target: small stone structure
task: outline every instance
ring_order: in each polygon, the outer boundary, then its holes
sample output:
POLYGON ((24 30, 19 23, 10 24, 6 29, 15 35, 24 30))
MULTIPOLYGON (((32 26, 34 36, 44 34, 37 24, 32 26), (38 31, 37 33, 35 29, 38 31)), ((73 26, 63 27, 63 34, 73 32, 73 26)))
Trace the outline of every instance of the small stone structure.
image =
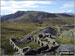
POLYGON ((71 29, 71 30, 63 32, 59 37, 61 38, 65 37, 69 38, 67 37, 74 38, 75 36, 75 32, 74 34, 75 29, 71 29))
POLYGON ((64 30, 68 30, 67 31, 74 28, 75 26, 75 25, 64 25, 60 27, 60 31, 64 30))
POLYGON ((14 47, 15 50, 17 50, 17 52, 15 53, 15 55, 18 55, 18 54, 22 56, 22 55, 24 55, 25 51, 24 50, 27 49, 26 52, 30 50, 30 47, 28 46, 21 49, 21 48, 19 48, 12 39, 10 39, 10 43, 14 47), (28 49, 27 48, 28 48, 28 49))

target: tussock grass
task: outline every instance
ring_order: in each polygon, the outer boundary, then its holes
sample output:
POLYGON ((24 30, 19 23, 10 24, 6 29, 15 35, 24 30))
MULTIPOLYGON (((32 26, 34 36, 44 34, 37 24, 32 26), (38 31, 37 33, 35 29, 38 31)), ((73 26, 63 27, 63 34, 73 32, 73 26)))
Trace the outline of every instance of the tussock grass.
POLYGON ((55 39, 57 43, 58 42, 60 44, 74 44, 75 39, 70 37, 66 37, 60 38, 59 37, 55 39))
POLYGON ((19 46, 21 48, 27 47, 28 46, 32 48, 32 49, 35 48, 40 47, 40 45, 34 42, 29 42, 31 43, 23 44, 17 44, 17 46, 19 46))

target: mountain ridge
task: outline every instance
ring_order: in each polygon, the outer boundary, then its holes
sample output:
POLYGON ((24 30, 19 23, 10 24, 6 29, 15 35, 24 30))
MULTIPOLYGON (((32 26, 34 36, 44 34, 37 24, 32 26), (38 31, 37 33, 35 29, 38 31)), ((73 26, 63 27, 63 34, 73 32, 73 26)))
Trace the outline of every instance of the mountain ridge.
POLYGON ((39 22, 41 20, 51 18, 58 18, 56 17, 60 18, 64 17, 62 18, 67 17, 73 17, 75 16, 63 13, 51 13, 39 11, 17 11, 16 13, 7 15, 6 16, 2 16, 1 19, 2 22, 23 22, 21 21, 26 22, 39 22))

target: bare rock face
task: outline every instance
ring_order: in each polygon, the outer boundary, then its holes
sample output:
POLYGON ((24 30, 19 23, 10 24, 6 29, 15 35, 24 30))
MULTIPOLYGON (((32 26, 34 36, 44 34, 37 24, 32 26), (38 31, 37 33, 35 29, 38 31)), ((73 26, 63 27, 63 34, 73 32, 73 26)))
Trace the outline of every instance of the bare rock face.
POLYGON ((49 33, 54 36, 57 36, 57 34, 56 30, 50 27, 48 27, 44 29, 43 32, 45 33, 49 33))
POLYGON ((65 45, 61 45, 57 50, 58 52, 62 51, 61 52, 65 51, 66 53, 66 51, 69 52, 67 51, 74 52, 75 50, 75 45, 69 44, 63 44, 65 45))

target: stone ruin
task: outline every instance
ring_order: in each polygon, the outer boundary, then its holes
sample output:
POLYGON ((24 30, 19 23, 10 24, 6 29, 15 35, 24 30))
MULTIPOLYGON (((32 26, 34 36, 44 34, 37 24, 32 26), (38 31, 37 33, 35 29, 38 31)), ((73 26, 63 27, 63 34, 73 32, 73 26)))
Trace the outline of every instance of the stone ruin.
MULTIPOLYGON (((28 37, 24 38, 23 42, 21 39, 20 41, 15 39, 15 38, 10 39, 10 44, 13 45, 14 49, 16 49, 18 52, 17 51, 15 55, 35 55, 39 54, 53 51, 54 52, 57 48, 59 45, 54 39, 53 40, 54 36, 56 37, 57 35, 56 31, 52 29, 49 27, 46 28, 41 31, 41 29, 40 32, 43 34, 38 34, 37 38, 33 38, 34 34, 32 34, 28 37), (22 49, 18 47, 15 43, 21 44, 25 44, 31 42, 32 42, 32 41, 40 45, 41 47, 40 48, 32 49, 30 49, 32 48, 28 46, 23 48, 22 49), (45 41, 47 42, 43 42, 43 40, 45 41), (52 31, 53 31, 53 32, 52 33, 52 31), (55 34, 54 33, 55 31, 55 34)), ((38 32, 39 32, 39 31, 38 31, 38 32)))
POLYGON ((14 49, 18 51, 14 54, 17 55, 23 56, 24 54, 24 56, 27 55, 41 55, 42 53, 42 56, 45 52, 45 54, 49 54, 52 55, 56 53, 54 52, 59 52, 60 55, 64 54, 61 52, 65 51, 63 52, 69 51, 68 55, 69 54, 73 54, 75 53, 74 50, 75 52, 74 48, 73 50, 74 46, 70 45, 67 44, 63 45, 60 46, 54 39, 57 35, 57 33, 54 35, 49 31, 46 31, 46 28, 48 30, 49 28, 48 29, 46 27, 44 30, 40 31, 42 30, 38 31, 35 32, 42 32, 38 34, 37 38, 33 38, 33 36, 36 34, 32 34, 28 37, 24 38, 24 41, 20 40, 20 41, 14 38, 12 38, 10 39, 10 43, 14 48, 14 49), (36 48, 32 49, 32 48, 28 46, 23 48, 22 49, 18 47, 15 43, 22 44, 26 44, 30 42, 32 42, 32 41, 40 45, 41 47, 36 48), (46 41, 44 42, 41 41, 46 41), (71 49, 70 50, 70 48, 71 48, 71 49), (72 52, 73 53, 71 53, 71 52, 72 52))

